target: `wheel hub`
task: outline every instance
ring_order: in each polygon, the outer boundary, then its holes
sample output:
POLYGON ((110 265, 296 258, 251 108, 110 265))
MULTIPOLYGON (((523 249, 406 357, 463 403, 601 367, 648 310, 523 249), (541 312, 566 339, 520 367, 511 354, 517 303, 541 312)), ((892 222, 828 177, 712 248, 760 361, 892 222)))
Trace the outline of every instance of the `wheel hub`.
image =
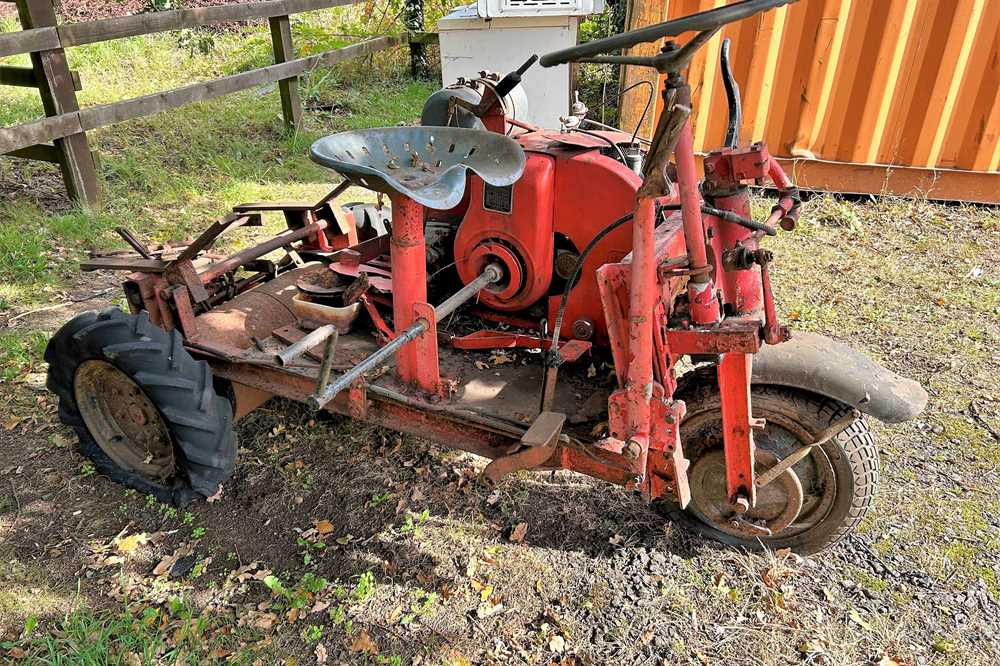
MULTIPOLYGON (((804 496, 801 483, 793 470, 789 468, 765 487, 758 488, 755 506, 742 514, 727 498, 725 454, 721 449, 715 449, 698 458, 690 473, 691 500, 690 509, 703 521, 721 531, 738 537, 773 537, 792 524, 802 509, 804 496)), ((755 453, 755 470, 758 475, 777 464, 778 458, 771 452, 758 448, 755 453)))
POLYGON ((87 360, 80 365, 74 377, 74 393, 82 418, 98 445, 118 466, 152 480, 161 481, 171 477, 175 468, 173 446, 170 434, 157 408, 134 380, 112 364, 102 360, 87 360))

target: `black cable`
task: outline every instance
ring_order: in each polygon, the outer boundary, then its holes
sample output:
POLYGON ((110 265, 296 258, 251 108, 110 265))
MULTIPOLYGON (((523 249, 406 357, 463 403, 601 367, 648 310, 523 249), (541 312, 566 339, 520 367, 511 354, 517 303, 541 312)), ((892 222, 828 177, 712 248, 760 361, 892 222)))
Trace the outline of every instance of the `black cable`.
POLYGON ((578 277, 584 262, 589 254, 600 241, 617 228, 632 220, 635 212, 631 212, 614 221, 599 232, 587 245, 580 254, 563 291, 553 330, 549 352, 550 358, 555 364, 559 364, 558 349, 559 334, 567 305, 570 292, 578 277))
MULTIPOLYGON (((634 218, 634 212, 631 212, 616 220, 600 231, 587 245, 580 254, 562 293, 551 339, 547 363, 558 365, 561 361, 558 355, 558 340, 570 293, 577 279, 587 257, 601 240, 613 231, 634 218)), ((763 224, 754 222, 730 212, 711 207, 703 204, 701 208, 703 213, 716 216, 725 220, 753 228, 759 227, 770 235, 776 233, 774 229, 763 224)), ((665 211, 674 211, 681 210, 681 204, 656 205, 656 213, 657 217, 665 211)))
POLYGON ((650 87, 650 91, 644 109, 633 133, 631 141, 634 143, 640 129, 648 112, 654 95, 655 89, 650 81, 643 81, 639 83, 647 83, 650 87))
POLYGON ((579 132, 606 142, 617 151, 621 160, 624 165, 628 166, 627 158, 620 146, 609 138, 596 133, 581 129, 577 127, 578 128, 572 128, 570 131, 579 132))

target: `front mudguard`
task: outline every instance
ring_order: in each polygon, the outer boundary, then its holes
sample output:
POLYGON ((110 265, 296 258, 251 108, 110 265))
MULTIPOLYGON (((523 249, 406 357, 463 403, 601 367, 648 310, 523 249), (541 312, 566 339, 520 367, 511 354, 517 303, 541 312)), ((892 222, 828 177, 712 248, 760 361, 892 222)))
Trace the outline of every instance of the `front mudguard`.
POLYGON ((928 401, 928 394, 917 382, 900 376, 881 366, 863 354, 841 343, 816 333, 796 332, 790 340, 777 345, 765 345, 753 358, 751 382, 755 384, 781 385, 802 389, 837 400, 887 423, 900 423, 911 419, 921 413, 928 401))

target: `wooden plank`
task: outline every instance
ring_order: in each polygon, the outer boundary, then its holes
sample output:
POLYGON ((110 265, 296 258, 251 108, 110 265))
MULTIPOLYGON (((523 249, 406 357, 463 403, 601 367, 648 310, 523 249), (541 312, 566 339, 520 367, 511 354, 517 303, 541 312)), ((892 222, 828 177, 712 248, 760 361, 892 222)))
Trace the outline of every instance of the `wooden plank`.
MULTIPOLYGON (((287 131, 293 132, 301 127, 301 106, 298 89, 298 77, 292 77, 278 82, 283 114, 284 123, 287 131)), ((289 16, 285 15, 269 19, 275 63, 284 63, 295 59, 290 22, 289 16)))
POLYGON ((29 67, 7 66, 0 66, 0 85, 4 85, 20 87, 37 87, 37 83, 34 74, 33 69, 29 67))
POLYGON ((6 153, 6 156, 14 157, 38 161, 42 161, 54 163, 58 163, 60 158, 58 150, 53 145, 45 144, 38 144, 6 153))
POLYGON ((439 43, 439 34, 435 32, 412 31, 407 33, 407 37, 410 44, 435 44, 439 43))
POLYGON ((0 154, 74 134, 82 129, 90 130, 130 119, 148 115, 194 102, 203 101, 299 75, 317 66, 334 64, 406 43, 406 36, 385 36, 315 55, 169 91, 109 104, 91 107, 78 111, 0 130, 0 154))
POLYGON ((196 102, 208 100, 300 75, 309 70, 322 65, 330 65, 366 55, 403 43, 406 38, 395 36, 385 36, 364 41, 357 44, 294 60, 172 90, 114 103, 86 108, 80 112, 82 126, 88 130, 196 102))
POLYGON ((72 112, 0 130, 0 154, 7 153, 78 133, 83 129, 77 112, 72 112))
MULTIPOLYGON (((56 117, 79 111, 74 82, 64 50, 61 47, 31 54, 32 66, 45 112, 47 117, 56 117)), ((71 199, 88 206, 96 205, 99 197, 96 165, 85 133, 81 131, 62 137, 53 137, 55 147, 60 153, 60 165, 65 185, 71 199)), ((22 25, 26 30, 56 26, 57 20, 52 0, 18 0, 17 6, 22 25)), ((40 140, 18 148, 45 142, 40 140)))
MULTIPOLYGON (((33 69, 29 67, 9 66, 0 66, 0 85, 5 85, 21 87, 38 87, 33 69)), ((78 71, 70 70, 75 92, 82 90, 82 84, 78 71)))
POLYGON ((262 2, 246 3, 147 13, 101 20, 62 25, 58 28, 63 47, 73 46, 127 37, 202 26, 220 23, 238 22, 256 18, 268 18, 332 7, 354 4, 360 0, 269 0, 262 2))
POLYGON ((82 271, 107 270, 122 270, 155 273, 163 273, 168 266, 167 262, 154 259, 145 259, 138 257, 131 258, 127 257, 97 257, 81 262, 80 267, 82 271))
POLYGON ((55 27, 41 27, 43 28, 27 29, 20 31, 0 34, 0 57, 51 49, 60 48, 59 33, 55 27))

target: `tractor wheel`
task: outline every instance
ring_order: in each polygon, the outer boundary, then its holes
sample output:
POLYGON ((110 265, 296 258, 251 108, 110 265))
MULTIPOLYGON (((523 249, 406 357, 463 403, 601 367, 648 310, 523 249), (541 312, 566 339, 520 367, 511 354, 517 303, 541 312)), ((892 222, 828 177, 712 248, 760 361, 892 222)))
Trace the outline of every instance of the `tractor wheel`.
POLYGON ((144 311, 135 317, 113 308, 99 313, 89 312, 77 316, 61 328, 49 342, 44 356, 49 365, 47 387, 59 397, 59 417, 78 434, 81 452, 92 461, 96 469, 113 480, 168 503, 184 507, 198 495, 212 496, 233 471, 237 446, 230 403, 216 393, 209 364, 194 360, 184 347, 179 331, 168 332, 152 324, 144 311))
MULTIPOLYGON (((677 397, 686 401, 687 413, 680 427, 683 450, 691 464, 688 473, 692 499, 685 511, 668 502, 657 503, 671 520, 691 526, 702 535, 732 545, 755 549, 789 548, 800 554, 815 553, 835 543, 855 528, 871 507, 878 481, 879 461, 874 439, 864 419, 858 418, 839 434, 818 447, 765 487, 758 487, 756 506, 741 518, 727 501, 719 389, 713 382, 698 381, 685 392, 682 387, 677 397)), ((752 386, 753 416, 766 419, 766 429, 754 431, 758 475, 816 438, 815 434, 849 414, 851 407, 834 400, 792 388, 773 386, 752 386)))

